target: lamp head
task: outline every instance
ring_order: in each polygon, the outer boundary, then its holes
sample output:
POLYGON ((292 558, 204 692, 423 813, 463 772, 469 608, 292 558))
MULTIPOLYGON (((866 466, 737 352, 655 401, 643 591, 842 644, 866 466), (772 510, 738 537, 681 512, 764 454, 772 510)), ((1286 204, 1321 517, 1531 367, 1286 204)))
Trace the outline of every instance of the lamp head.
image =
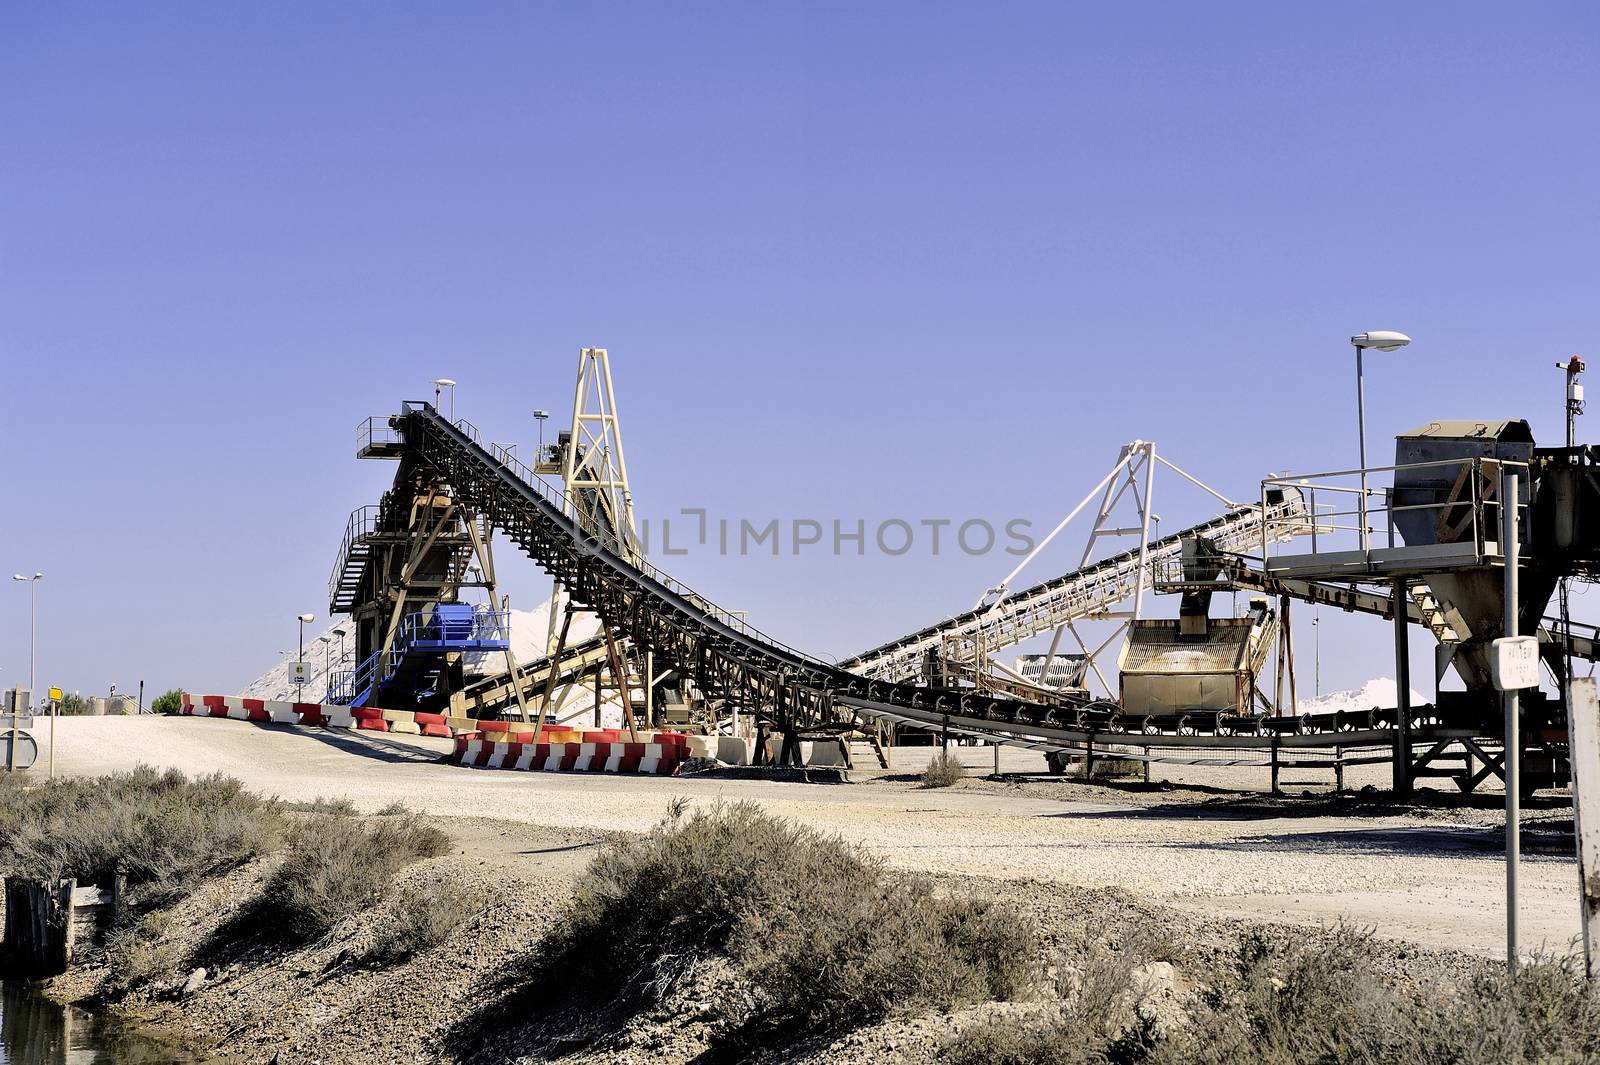
POLYGON ((298 615, 298 620, 304 623, 308 623, 314 620, 314 614, 308 613, 298 615))
POLYGON ((436 380, 433 382, 436 386, 443 387, 452 387, 456 385, 456 381, 448 378, 441 378, 436 380))
POLYGON ((1368 332, 1352 336, 1351 343, 1358 348, 1369 348, 1387 352, 1397 350, 1409 344, 1412 339, 1405 334, 1395 331, 1382 330, 1368 332))

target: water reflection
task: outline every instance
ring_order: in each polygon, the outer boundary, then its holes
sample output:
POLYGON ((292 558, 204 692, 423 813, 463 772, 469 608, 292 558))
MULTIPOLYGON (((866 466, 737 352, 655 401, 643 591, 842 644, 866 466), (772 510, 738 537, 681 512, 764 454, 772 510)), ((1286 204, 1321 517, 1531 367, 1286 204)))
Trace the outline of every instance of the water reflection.
POLYGON ((22 982, 0 981, 0 1065, 198 1065, 202 1060, 152 1040, 104 1016, 73 1007, 62 1007, 33 992, 22 982))

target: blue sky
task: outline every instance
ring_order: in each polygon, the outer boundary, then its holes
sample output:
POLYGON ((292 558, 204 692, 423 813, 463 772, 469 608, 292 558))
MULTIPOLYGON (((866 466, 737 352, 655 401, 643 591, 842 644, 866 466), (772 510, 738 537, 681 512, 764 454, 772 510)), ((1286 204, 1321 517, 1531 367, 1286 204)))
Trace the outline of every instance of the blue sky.
MULTIPOLYGON (((710 5, 12 4, 0 12, 0 328, 8 501, 0 568, 48 574, 39 589, 39 683, 98 692, 109 683, 233 691, 293 644, 296 612, 327 613, 325 583, 347 512, 380 493, 391 467, 354 461, 354 424, 457 377, 457 410, 499 440, 532 440, 534 406, 565 416, 579 346, 611 349, 640 513, 657 517, 695 506, 738 518, 1026 518, 1047 528, 1099 478, 1125 440, 1144 438, 1232 496, 1250 497, 1265 473, 1347 467, 1355 454, 1349 334, 1402 328, 1417 342, 1370 368, 1368 425, 1379 457, 1395 432, 1435 417, 1528 417, 1544 441, 1559 435, 1560 358, 1596 344, 1598 16, 1584 4, 710 5)), ((1013 561, 914 551, 903 556, 674 557, 668 570, 797 646, 842 656, 965 607, 1013 561)), ((1334 616, 1323 623, 1324 689, 1391 672, 1386 627, 1334 616)), ((0 684, 26 677, 27 594, 9 581, 0 604, 0 684)), ((505 566, 514 605, 531 606, 547 589, 532 565, 505 566)), ((1169 529, 1207 509, 1176 488, 1157 502, 1169 529)), ((1041 560, 1040 576, 1070 567, 1071 548, 1041 560)))

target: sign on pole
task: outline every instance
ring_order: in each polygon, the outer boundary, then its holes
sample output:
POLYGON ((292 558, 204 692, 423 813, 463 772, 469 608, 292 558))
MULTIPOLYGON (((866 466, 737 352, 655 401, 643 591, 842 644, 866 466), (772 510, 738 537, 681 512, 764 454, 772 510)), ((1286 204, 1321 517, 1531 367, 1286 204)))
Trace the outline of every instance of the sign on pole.
POLYGON ((1496 690, 1507 691, 1537 687, 1540 683, 1540 659, 1538 638, 1534 636, 1515 636, 1492 640, 1491 675, 1496 690))
POLYGON ((63 697, 63 690, 57 687, 52 687, 48 689, 48 698, 55 701, 60 701, 63 697))
POLYGON ((1594 678, 1571 678, 1568 689, 1569 754, 1573 778, 1575 831, 1579 862, 1580 910, 1586 970, 1591 979, 1596 975, 1595 953, 1600 949, 1600 702, 1594 678))
POLYGON ((309 673, 307 665, 303 662, 298 662, 291 663, 290 678, 292 683, 297 686, 302 686, 309 681, 309 673))

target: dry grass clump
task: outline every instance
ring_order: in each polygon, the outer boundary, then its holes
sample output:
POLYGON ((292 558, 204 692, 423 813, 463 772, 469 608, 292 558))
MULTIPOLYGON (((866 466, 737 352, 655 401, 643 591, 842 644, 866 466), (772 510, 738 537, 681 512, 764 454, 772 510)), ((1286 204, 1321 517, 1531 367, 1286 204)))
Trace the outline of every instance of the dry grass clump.
POLYGON ((218 773, 189 778, 178 770, 137 769, 90 779, 62 779, 30 787, 8 786, 0 803, 0 873, 39 879, 70 877, 82 882, 107 884, 119 866, 134 885, 152 883, 175 890, 200 877, 214 875, 275 849, 282 840, 284 823, 277 805, 244 791, 240 781, 218 773))
POLYGON ((942 1008, 1023 994, 1037 982, 1035 930, 1027 920, 992 902, 936 897, 927 880, 896 874, 855 845, 769 815, 754 803, 738 802, 671 816, 644 837, 618 839, 603 850, 579 880, 569 915, 540 946, 539 970, 550 985, 634 1001, 658 996, 708 954, 727 954, 751 991, 750 1025, 771 1031, 867 1022, 898 1010, 942 1008))
POLYGON ((125 993, 158 977, 173 973, 184 960, 182 949, 166 936, 172 921, 170 911, 158 910, 112 931, 106 943, 107 992, 114 997, 125 993))
POLYGON ((1286 1062, 1461 1063, 1465 1065, 1519 1065, 1600 1060, 1600 993, 1586 983, 1576 959, 1544 957, 1522 964, 1514 974, 1497 965, 1464 984, 1440 983, 1409 996, 1380 970, 1370 934, 1341 927, 1330 945, 1300 941, 1269 943, 1259 934, 1244 935, 1233 981, 1210 996, 1188 1042, 1157 1058, 1163 1062, 1286 1062))
POLYGON ((349 915, 380 902, 399 870, 414 861, 444 855, 450 846, 447 834, 416 816, 394 817, 370 823, 339 815, 304 818, 291 832, 282 864, 263 887, 255 915, 281 939, 300 943, 316 938, 349 915))
POLYGON ((1068 1065, 1429 1065, 1527 1065, 1600 1060, 1600 994, 1588 986, 1575 959, 1538 958, 1510 974, 1498 966, 1466 984, 1439 983, 1408 991, 1384 970, 1370 933, 1340 926, 1327 936, 1280 938, 1260 929, 1243 932, 1234 961, 1222 971, 1203 974, 1204 989, 1187 1003, 1181 1023, 1157 1026, 1140 1004, 1133 981, 1143 953, 1135 949, 1118 956, 1095 950, 1076 982, 1063 982, 1063 1000, 1042 1014, 989 1022, 966 1030, 943 1047, 942 1058, 957 1065, 1041 1065, 1059 1062, 1068 1065))
POLYGON ((468 892, 453 884, 436 884, 424 886, 412 884, 402 887, 390 901, 377 937, 366 953, 366 960, 375 966, 386 967, 398 964, 441 945, 472 911, 475 900, 468 892))
POLYGON ((922 775, 922 788, 938 788, 949 787, 966 777, 966 770, 959 760, 948 752, 941 750, 931 760, 922 775))
POLYGON ((354 817, 359 813, 355 805, 348 797, 333 798, 322 796, 317 796, 309 801, 299 801, 287 803, 287 808, 296 812, 336 815, 354 817))
POLYGON ((1142 1061, 1156 1042, 1154 1018, 1142 1009, 1140 975, 1143 967, 1163 952, 1150 932, 1132 927, 1121 930, 1115 944, 1103 936, 1090 940, 1084 955, 1060 966, 1056 981, 1057 999, 1040 1012, 989 1021, 964 1030, 943 1048, 943 1058, 959 1065, 1093 1065, 1142 1061))

